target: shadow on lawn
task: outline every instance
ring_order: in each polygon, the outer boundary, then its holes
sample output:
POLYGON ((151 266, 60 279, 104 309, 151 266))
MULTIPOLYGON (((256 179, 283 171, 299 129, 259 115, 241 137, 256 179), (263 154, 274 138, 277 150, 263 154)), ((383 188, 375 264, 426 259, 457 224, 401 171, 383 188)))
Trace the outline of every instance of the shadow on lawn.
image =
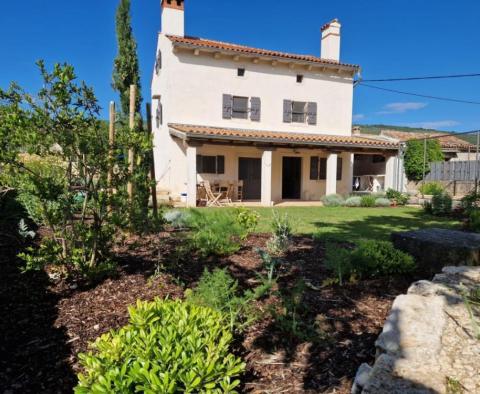
POLYGON ((444 228, 454 228, 459 227, 452 223, 453 219, 435 217, 427 214, 420 210, 409 212, 407 216, 366 216, 360 220, 344 221, 337 223, 331 223, 319 221, 313 222, 314 226, 318 228, 320 237, 325 236, 330 236, 341 240, 350 241, 362 238, 381 240, 390 240, 390 236, 392 232, 397 232, 410 231, 425 228, 431 228, 435 227, 444 228))
MULTIPOLYGON (((70 354, 67 335, 63 329, 54 328, 54 324, 57 317, 57 304, 59 297, 51 293, 48 288, 50 283, 44 271, 32 273, 22 274, 19 269, 19 262, 16 255, 21 246, 16 234, 18 223, 16 219, 7 223, 2 220, 0 224, 0 307, 0 355, 0 392, 11 393, 48 393, 71 392, 76 380, 75 376, 68 363, 68 358, 70 354)), ((5 215, 11 212, 3 210, 5 215)))

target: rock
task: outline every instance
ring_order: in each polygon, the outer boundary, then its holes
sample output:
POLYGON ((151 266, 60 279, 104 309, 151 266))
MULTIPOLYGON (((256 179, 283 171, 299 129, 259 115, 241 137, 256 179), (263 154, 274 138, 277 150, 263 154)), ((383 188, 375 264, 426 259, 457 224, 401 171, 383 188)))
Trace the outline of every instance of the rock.
POLYGON ((364 363, 362 364, 361 364, 356 374, 352 388, 351 393, 354 394, 360 394, 367 383, 372 369, 368 364, 364 363))
POLYGON ((412 255, 416 260, 421 271, 428 273, 436 273, 441 271, 442 267, 447 266, 456 266, 463 265, 467 266, 480 265, 480 234, 469 233, 465 232, 443 229, 422 229, 422 230, 392 234, 392 240, 396 248, 404 251, 412 255))

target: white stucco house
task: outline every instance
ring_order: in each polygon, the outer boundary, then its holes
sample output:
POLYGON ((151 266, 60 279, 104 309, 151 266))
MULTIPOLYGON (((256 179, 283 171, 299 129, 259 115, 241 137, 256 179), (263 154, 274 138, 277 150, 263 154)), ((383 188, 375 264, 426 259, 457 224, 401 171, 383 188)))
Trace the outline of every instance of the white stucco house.
POLYGON ((340 61, 341 26, 338 20, 333 20, 321 28, 321 56, 293 54, 244 46, 185 35, 185 0, 162 0, 162 27, 158 37, 157 57, 152 82, 152 120, 154 135, 154 156, 158 190, 169 194, 174 201, 186 195, 187 206, 197 205, 197 186, 201 181, 220 182, 232 182, 243 184, 241 200, 255 200, 266 206, 287 200, 319 200, 326 194, 347 193, 352 190, 355 155, 372 155, 384 157, 386 164, 385 188, 395 187, 395 171, 398 143, 379 138, 352 135, 353 81, 360 67, 340 61))

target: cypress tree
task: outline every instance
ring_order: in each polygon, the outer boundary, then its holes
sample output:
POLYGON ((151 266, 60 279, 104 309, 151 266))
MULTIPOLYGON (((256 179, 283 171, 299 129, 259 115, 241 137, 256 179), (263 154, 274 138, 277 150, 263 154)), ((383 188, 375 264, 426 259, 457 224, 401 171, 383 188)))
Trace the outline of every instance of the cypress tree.
POLYGON ((139 62, 137 52, 137 44, 133 35, 130 10, 131 4, 131 0, 120 0, 116 15, 116 31, 118 46, 118 54, 114 62, 113 82, 112 86, 114 90, 118 91, 120 95, 121 105, 122 111, 125 115, 129 113, 129 93, 130 85, 135 84, 137 87, 136 112, 140 112, 142 100, 140 79, 139 62))

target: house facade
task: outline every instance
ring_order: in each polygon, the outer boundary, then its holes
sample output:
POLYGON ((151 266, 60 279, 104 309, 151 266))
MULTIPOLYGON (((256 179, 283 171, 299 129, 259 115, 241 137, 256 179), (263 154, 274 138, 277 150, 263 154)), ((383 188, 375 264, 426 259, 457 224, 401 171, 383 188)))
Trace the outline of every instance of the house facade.
POLYGON ((262 205, 269 206, 284 200, 319 200, 327 194, 352 192, 355 155, 373 154, 382 156, 393 170, 386 177, 386 186, 394 186, 393 164, 398 152, 398 144, 381 138, 352 136, 353 80, 359 70, 358 66, 340 62, 341 24, 335 20, 323 26, 321 36, 321 56, 300 55, 273 51, 193 37, 185 35, 185 0, 162 0, 162 29, 158 36, 157 56, 152 83, 152 117, 156 173, 158 189, 169 194, 174 201, 184 195, 188 206, 196 206, 198 198, 198 186, 202 181, 242 183, 242 200, 260 201, 262 205))

